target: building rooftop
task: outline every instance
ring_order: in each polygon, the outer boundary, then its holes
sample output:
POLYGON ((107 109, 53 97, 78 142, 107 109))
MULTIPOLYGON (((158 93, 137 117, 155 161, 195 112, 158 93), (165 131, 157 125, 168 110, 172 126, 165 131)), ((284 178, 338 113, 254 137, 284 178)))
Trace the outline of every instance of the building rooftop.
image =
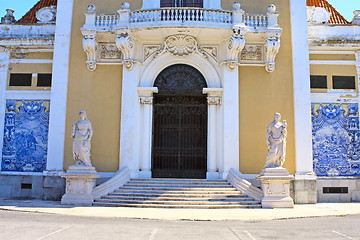
MULTIPOLYGON (((330 24, 350 24, 350 22, 345 19, 327 0, 307 0, 307 5, 310 6, 320 7, 324 8, 331 13, 331 17, 329 21, 330 24)), ((18 22, 19 23, 36 23, 37 21, 36 16, 36 12, 40 9, 44 7, 49 7, 53 5, 57 5, 57 0, 41 0, 33 6, 18 22)))

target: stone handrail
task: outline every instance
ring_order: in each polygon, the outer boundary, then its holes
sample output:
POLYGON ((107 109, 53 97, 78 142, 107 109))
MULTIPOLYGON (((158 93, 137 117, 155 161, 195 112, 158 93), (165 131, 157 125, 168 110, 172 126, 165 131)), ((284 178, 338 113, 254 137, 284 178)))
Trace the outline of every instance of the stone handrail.
MULTIPOLYGON (((104 28, 127 25, 136 25, 151 24, 155 23, 156 25, 190 23, 196 24, 207 23, 213 24, 214 23, 225 25, 234 25, 243 24, 248 27, 263 28, 270 27, 270 23, 269 14, 252 14, 241 12, 236 12, 220 10, 197 8, 161 8, 159 9, 149 9, 133 11, 121 11, 119 10, 117 14, 97 14, 93 12, 89 13, 85 13, 88 18, 85 26, 94 26, 104 28)), ((276 26, 277 22, 277 16, 271 18, 272 25, 276 26)))
POLYGON ((116 175, 107 181, 101 184, 93 189, 93 193, 94 199, 100 198, 102 196, 106 195, 111 192, 112 192, 125 184, 130 180, 130 171, 128 168, 124 168, 124 169, 118 171, 116 175))
POLYGON ((131 12, 130 23, 155 22, 204 22, 219 23, 230 24, 232 21, 232 15, 231 11, 215 10, 211 9, 195 8, 162 8, 160 9, 156 9, 140 10, 131 12))
POLYGON ((249 182, 246 180, 241 178, 240 173, 239 171, 232 169, 230 169, 227 179, 233 186, 243 193, 248 195, 256 199, 256 200, 260 200, 263 198, 263 194, 261 190, 258 188, 254 186, 249 182))
POLYGON ((246 26, 253 27, 267 27, 268 25, 268 18, 266 15, 258 14, 249 14, 247 13, 243 15, 243 22, 244 22, 246 26))

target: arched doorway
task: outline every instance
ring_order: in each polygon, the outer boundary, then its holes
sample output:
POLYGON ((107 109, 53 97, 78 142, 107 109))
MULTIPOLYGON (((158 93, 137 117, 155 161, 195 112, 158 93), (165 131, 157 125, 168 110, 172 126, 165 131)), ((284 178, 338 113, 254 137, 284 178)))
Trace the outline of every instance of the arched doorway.
POLYGON ((196 69, 188 65, 182 64, 175 64, 164 69, 157 77, 154 84, 159 90, 158 94, 154 94, 153 117, 153 133, 152 156, 152 173, 154 178, 158 177, 175 178, 206 178, 207 164, 207 129, 208 113, 207 96, 203 94, 203 88, 207 87, 205 79, 201 73, 196 69))

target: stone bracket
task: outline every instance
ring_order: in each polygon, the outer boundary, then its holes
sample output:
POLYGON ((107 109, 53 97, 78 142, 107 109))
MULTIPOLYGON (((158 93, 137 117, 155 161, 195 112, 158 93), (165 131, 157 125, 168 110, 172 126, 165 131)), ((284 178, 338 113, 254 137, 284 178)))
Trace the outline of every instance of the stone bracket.
POLYGON ((97 48, 98 44, 96 38, 96 31, 89 31, 83 30, 82 32, 84 37, 83 38, 83 48, 87 55, 87 61, 86 61, 88 69, 93 72, 96 68, 97 50, 97 48))
POLYGON ((275 69, 275 63, 276 65, 275 59, 278 52, 280 48, 280 33, 277 33, 273 34, 269 34, 269 35, 265 43, 265 50, 266 54, 265 59, 265 63, 266 71, 271 72, 273 72, 275 69))
POLYGON ((245 37, 246 31, 245 31, 238 29, 233 29, 234 32, 228 42, 227 53, 227 60, 224 62, 227 64, 227 68, 230 70, 234 70, 239 61, 239 55, 242 51, 245 46, 245 37))
POLYGON ((131 69, 136 61, 134 61, 134 53, 135 43, 134 39, 130 36, 128 32, 124 31, 117 31, 116 45, 118 49, 122 52, 123 56, 123 61, 126 67, 126 68, 131 69))

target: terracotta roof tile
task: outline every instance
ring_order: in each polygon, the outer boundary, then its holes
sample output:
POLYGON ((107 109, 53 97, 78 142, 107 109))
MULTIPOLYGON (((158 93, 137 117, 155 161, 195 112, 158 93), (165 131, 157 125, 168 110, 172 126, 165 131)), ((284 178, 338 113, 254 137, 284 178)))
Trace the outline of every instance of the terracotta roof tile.
POLYGON ((41 0, 33 6, 18 22, 19 23, 36 23, 37 21, 36 16, 36 12, 42 8, 47 7, 54 6, 52 5, 57 5, 57 1, 59 0, 41 0))
POLYGON ((320 7, 324 8, 331 13, 331 18, 330 16, 329 24, 351 24, 326 0, 307 0, 307 6, 311 6, 320 7))

